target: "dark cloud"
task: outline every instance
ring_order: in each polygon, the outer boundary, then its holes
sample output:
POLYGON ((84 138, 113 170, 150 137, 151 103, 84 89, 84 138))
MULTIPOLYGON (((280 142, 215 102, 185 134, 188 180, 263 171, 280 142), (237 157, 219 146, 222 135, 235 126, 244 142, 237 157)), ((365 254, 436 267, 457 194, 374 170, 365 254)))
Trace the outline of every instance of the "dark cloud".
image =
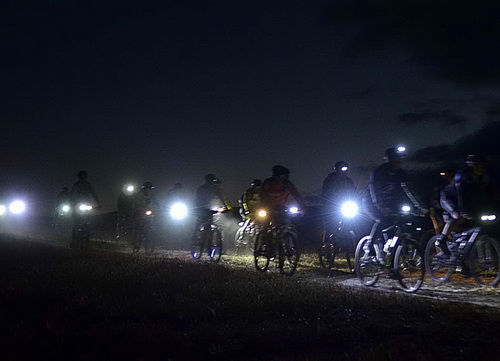
POLYGON ((410 112, 399 115, 398 118, 400 122, 408 124, 413 124, 426 122, 433 121, 437 121, 447 125, 455 125, 462 124, 466 122, 466 120, 463 116, 459 115, 448 109, 447 110, 437 111, 410 112))
POLYGON ((500 11, 500 3, 495 1, 445 0, 438 1, 432 0, 387 0, 383 1, 361 0, 344 0, 333 6, 332 13, 334 23, 338 26, 344 26, 347 32, 357 28, 357 35, 346 49, 348 55, 357 56, 391 45, 403 46, 412 52, 412 59, 425 66, 441 77, 457 83, 470 85, 477 84, 498 83, 500 79, 500 28, 498 24, 498 15, 500 11))
POLYGON ((500 159, 500 146, 498 142, 498 134, 500 134, 500 121, 494 121, 486 124, 478 131, 467 135, 463 137, 451 144, 443 144, 435 146, 431 146, 420 149, 415 152, 409 160, 418 163, 432 163, 438 165, 444 165, 451 166, 459 164, 463 165, 467 154, 480 154, 497 163, 500 159))

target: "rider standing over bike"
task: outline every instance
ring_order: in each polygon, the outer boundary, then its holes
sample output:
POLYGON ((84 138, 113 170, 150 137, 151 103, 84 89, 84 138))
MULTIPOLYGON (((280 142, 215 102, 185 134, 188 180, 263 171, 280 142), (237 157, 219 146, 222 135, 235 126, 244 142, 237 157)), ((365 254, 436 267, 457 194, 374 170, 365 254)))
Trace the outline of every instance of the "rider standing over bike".
MULTIPOLYGON (((85 203, 90 203, 93 207, 98 208, 100 204, 99 199, 97 193, 92 185, 88 180, 88 173, 85 171, 81 171, 77 173, 78 181, 74 183, 69 193, 69 197, 73 210, 78 204, 85 203)), ((74 241, 77 229, 76 228, 81 216, 77 212, 73 212, 73 216, 74 224, 73 222, 72 240, 74 241)))
MULTIPOLYGON (((446 223, 442 235, 449 235, 452 227, 461 230, 467 228, 467 221, 470 215, 476 216, 484 209, 478 209, 478 206, 484 206, 492 202, 495 197, 486 173, 486 163, 484 158, 478 155, 469 155, 466 160, 467 168, 458 171, 450 182, 441 192, 440 203, 444 211, 443 218, 446 223)), ((434 244, 439 252, 435 257, 448 259, 451 254, 445 241, 445 236, 439 238, 434 244)))
POLYGON ((382 235, 381 230, 391 225, 394 221, 394 215, 399 214, 404 203, 411 202, 418 210, 423 211, 419 203, 406 186, 407 178, 407 174, 401 167, 401 159, 403 151, 399 151, 395 148, 388 148, 385 153, 385 163, 379 166, 372 172, 367 189, 364 194, 363 201, 364 210, 368 216, 377 223, 373 239, 375 240, 382 239, 382 235))

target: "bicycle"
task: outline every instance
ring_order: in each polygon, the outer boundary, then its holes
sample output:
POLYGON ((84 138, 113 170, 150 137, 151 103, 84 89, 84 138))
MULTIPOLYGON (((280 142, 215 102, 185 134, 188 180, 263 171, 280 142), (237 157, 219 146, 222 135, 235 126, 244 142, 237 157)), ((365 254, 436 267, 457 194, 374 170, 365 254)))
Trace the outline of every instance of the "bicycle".
POLYGON ((221 209, 208 211, 209 215, 201 224, 194 237, 192 246, 191 255, 194 260, 198 260, 202 257, 202 253, 206 250, 211 261, 215 263, 220 261, 223 251, 223 235, 222 230, 215 218, 216 215, 226 212, 226 209, 220 208, 221 209))
MULTIPOLYGON (((300 254, 297 247, 298 235, 294 226, 289 220, 289 215, 298 213, 297 208, 293 207, 290 210, 280 209, 275 210, 272 219, 270 217, 267 223, 257 235, 254 245, 254 263, 257 271, 264 272, 268 270, 271 260, 278 260, 277 267, 280 273, 287 276, 292 276, 296 270, 300 254)), ((266 210, 260 210, 257 215, 262 219, 267 218, 268 214, 266 210)))
POLYGON ((346 260, 350 272, 354 271, 351 261, 351 256, 354 256, 357 240, 354 230, 354 221, 358 215, 359 211, 359 208, 356 202, 348 201, 342 204, 340 208, 340 215, 335 227, 332 227, 332 232, 327 232, 327 227, 326 223, 322 232, 322 242, 318 252, 320 265, 326 270, 330 270, 334 268, 339 255, 343 255, 346 260))
POLYGON ((72 238, 70 242, 70 248, 83 250, 84 251, 88 250, 90 241, 91 228, 91 224, 90 213, 94 207, 88 204, 82 203, 74 207, 73 214, 73 219, 74 221, 72 231, 72 238))
POLYGON ((479 285, 496 286, 500 281, 500 246, 496 240, 490 236, 486 235, 484 231, 496 225, 496 215, 488 214, 473 219, 469 218, 468 221, 473 221, 473 226, 462 232, 451 232, 451 239, 446 236, 452 223, 447 221, 441 235, 433 236, 426 245, 424 258, 426 270, 434 281, 442 283, 449 281, 454 272, 461 272, 467 276, 470 274, 479 285), (438 253, 436 247, 441 242, 447 242, 448 248, 451 254, 448 258, 442 257, 436 257, 438 253))
POLYGON ((156 249, 156 242, 153 235, 154 231, 155 220, 156 212, 150 209, 143 212, 136 221, 136 224, 134 228, 134 235, 132 247, 132 252, 136 253, 140 251, 141 247, 144 247, 145 253, 148 254, 152 254, 156 249))
POLYGON ((364 286, 374 286, 387 269, 388 277, 392 279, 397 280, 401 288, 406 292, 411 293, 417 291, 423 283, 425 272, 422 249, 418 241, 412 238, 409 232, 413 223, 407 221, 409 216, 418 216, 410 213, 409 207, 405 206, 403 209, 403 213, 394 215, 396 219, 393 225, 382 230, 383 240, 379 239, 373 239, 376 230, 380 223, 380 221, 375 222, 369 235, 364 237, 358 242, 355 253, 355 268, 357 276, 364 286), (393 233, 392 238, 388 234, 393 233))

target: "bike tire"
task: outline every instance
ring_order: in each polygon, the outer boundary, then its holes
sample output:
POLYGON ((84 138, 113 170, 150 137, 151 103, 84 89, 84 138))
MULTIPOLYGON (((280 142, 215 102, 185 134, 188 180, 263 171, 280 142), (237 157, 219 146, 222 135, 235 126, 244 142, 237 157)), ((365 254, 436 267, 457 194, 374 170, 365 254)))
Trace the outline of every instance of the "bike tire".
POLYGON ((198 260, 201 258, 204 244, 204 242, 203 237, 204 239, 203 231, 200 231, 194 238, 192 243, 191 252, 191 256, 193 260, 198 260))
POLYGON ((378 280, 383 271, 383 267, 378 263, 374 244, 375 243, 369 236, 365 236, 358 242, 355 253, 355 268, 356 274, 358 278, 364 286, 374 286, 378 280), (371 242, 368 255, 367 255, 363 248, 369 240, 371 242))
POLYGON ((260 272, 264 272, 268 269, 271 257, 270 254, 271 249, 270 249, 264 233, 259 233, 256 238, 254 245, 254 263, 256 270, 260 272))
POLYGON ((291 276, 295 273, 298 263, 300 256, 300 252, 298 251, 296 234, 289 232, 284 231, 280 236, 279 241, 278 257, 279 265, 279 269, 281 274, 287 276, 291 276))
POLYGON ((439 236, 432 236, 429 240, 425 248, 424 255, 424 261, 426 273, 435 281, 442 283, 449 281, 454 270, 454 266, 446 263, 446 260, 441 260, 436 257, 436 248, 435 243, 439 236))
POLYGON ((394 273, 398 275, 397 279, 399 284, 405 292, 410 293, 416 292, 423 284, 425 273, 425 269, 423 253, 418 241, 408 238, 403 238, 397 247, 394 258, 394 273))
POLYGON ((469 265, 471 274, 479 285, 490 286, 496 286, 500 281, 500 246, 496 240, 487 236, 483 236, 478 238, 472 247, 469 256, 469 265))
POLYGON ((221 231, 218 229, 214 229, 212 233, 212 240, 210 250, 210 260, 215 263, 218 263, 221 259, 222 254, 223 250, 223 240, 221 231))

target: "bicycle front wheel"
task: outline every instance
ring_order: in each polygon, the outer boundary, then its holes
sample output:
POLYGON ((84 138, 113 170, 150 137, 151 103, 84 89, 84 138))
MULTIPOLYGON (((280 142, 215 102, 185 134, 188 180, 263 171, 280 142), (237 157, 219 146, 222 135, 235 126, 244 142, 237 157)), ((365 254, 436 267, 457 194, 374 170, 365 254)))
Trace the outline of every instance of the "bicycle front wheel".
POLYGON ((397 279, 403 290, 409 293, 417 291, 423 283, 425 273, 425 269, 422 251, 417 241, 409 238, 405 238, 400 241, 394 257, 394 272, 398 275, 397 279))
POLYGON ((257 271, 264 272, 268 269, 270 261, 271 254, 271 250, 268 242, 266 242, 265 235, 264 233, 258 233, 254 245, 254 261, 255 267, 257 271))
POLYGON ((496 286, 500 280, 500 247, 495 239, 486 236, 482 236, 475 242, 470 252, 469 263, 470 270, 477 283, 481 285, 492 286, 496 286))
POLYGON ((296 270, 300 254, 297 248, 297 242, 296 235, 290 232, 285 232, 281 234, 279 241, 279 247, 278 252, 280 273, 287 276, 292 276, 296 270))
POLYGON ((321 245, 318 252, 319 256, 319 261, 322 268, 326 270, 330 270, 334 268, 335 262, 335 258, 338 252, 338 249, 334 241, 330 236, 321 245))
POLYGON ((454 269, 450 261, 436 257, 437 253, 438 253, 435 244, 439 236, 432 236, 428 242, 425 248, 424 257, 425 269, 432 279, 436 281, 441 283, 446 282, 450 279, 454 269))
POLYGON ((378 263, 374 242, 368 235, 358 242, 355 253, 355 267, 356 275, 363 285, 368 286, 374 286, 383 272, 383 266, 378 263))
POLYGON ((218 229, 214 229, 212 233, 212 240, 210 252, 210 259, 211 261, 216 263, 220 261, 223 249, 223 240, 221 231, 218 229))

